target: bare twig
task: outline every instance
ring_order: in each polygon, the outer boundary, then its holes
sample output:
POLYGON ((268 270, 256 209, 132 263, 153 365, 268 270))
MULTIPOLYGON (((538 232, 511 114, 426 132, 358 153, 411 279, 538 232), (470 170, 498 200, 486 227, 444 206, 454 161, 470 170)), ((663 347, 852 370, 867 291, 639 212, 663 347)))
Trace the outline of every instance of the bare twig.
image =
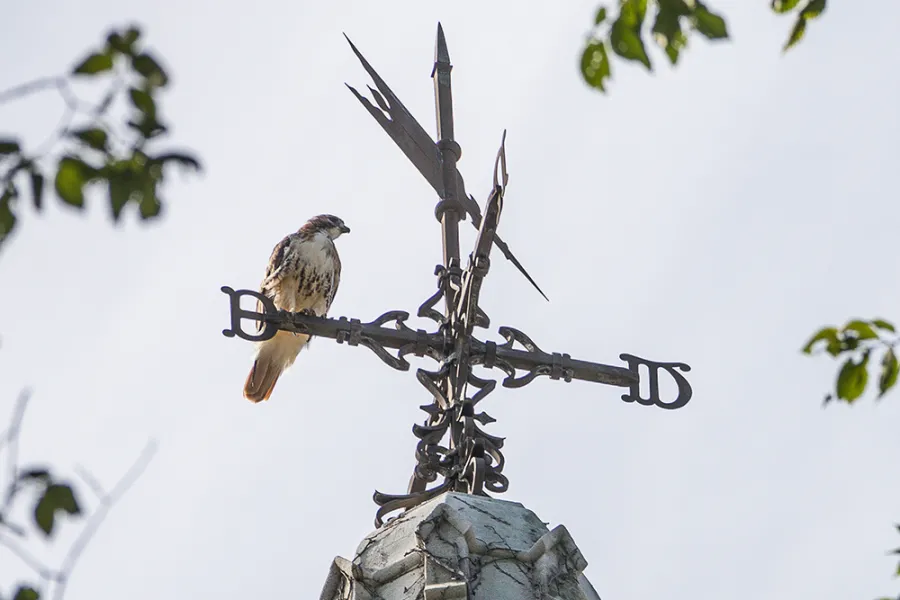
POLYGON ((98 507, 94 512, 64 558, 57 572, 59 576, 56 580, 56 588, 52 597, 57 600, 63 597, 67 583, 73 569, 87 544, 99 528, 111 508, 131 487, 145 470, 157 449, 156 440, 150 440, 144 449, 122 478, 118 481, 110 492, 101 498, 98 507))
POLYGON ((27 83, 21 84, 0 92, 0 104, 21 99, 31 94, 51 89, 56 90, 68 106, 76 111, 90 112, 96 109, 95 105, 84 101, 75 94, 67 77, 60 75, 40 78, 27 83))
POLYGON ((75 117, 77 110, 67 103, 65 110, 59 121, 57 126, 53 133, 48 136, 37 148, 33 153, 38 159, 42 158, 49 153, 52 149, 67 133, 71 124, 75 117))
MULTIPOLYGON (((110 491, 106 492, 96 477, 79 465, 75 467, 76 473, 99 498, 99 502, 63 559, 59 567, 54 569, 47 566, 7 533, 18 533, 20 529, 8 521, 0 520, 0 545, 6 548, 41 579, 42 587, 53 587, 53 598, 57 600, 62 598, 73 569, 88 544, 100 527, 111 509, 134 484, 147 467, 157 448, 156 440, 150 440, 138 457, 110 491)), ((8 495, 0 516, 4 514, 12 499, 18 476, 18 442, 25 410, 30 396, 29 390, 23 390, 16 404, 10 425, 0 438, 0 452, 6 450, 10 482, 8 495)))
POLYGON ((0 544, 7 548, 43 580, 49 582, 56 581, 59 575, 57 572, 47 567, 42 562, 29 552, 18 542, 13 539, 3 535, 2 530, 0 530, 0 544))
MULTIPOLYGON (((55 145, 67 135, 74 120, 80 114, 88 115, 108 130, 108 134, 121 144, 127 145, 118 133, 101 117, 109 104, 127 83, 121 72, 116 72, 114 78, 103 100, 96 103, 87 102, 78 97, 75 93, 70 82, 66 76, 45 77, 0 91, 0 104, 23 98, 31 94, 51 89, 57 91, 66 106, 55 130, 30 153, 34 161, 42 159, 52 151, 55 145)), ((0 178, 0 182, 7 184, 16 172, 10 171, 0 178)))
POLYGON ((100 500, 108 495, 97 479, 86 469, 80 465, 76 465, 74 468, 76 475, 81 478, 84 482, 94 493, 100 500))
POLYGON ((0 104, 23 98, 34 93, 50 89, 59 89, 60 82, 63 78, 59 76, 53 76, 49 77, 44 77, 28 82, 14 86, 6 90, 0 91, 0 104))
POLYGON ((5 514, 12 499, 18 477, 18 442, 21 431, 21 426, 24 416, 25 410, 31 394, 30 390, 24 388, 20 393, 9 426, 0 441, 0 453, 5 449, 7 453, 7 477, 9 481, 7 492, 0 515, 5 514))

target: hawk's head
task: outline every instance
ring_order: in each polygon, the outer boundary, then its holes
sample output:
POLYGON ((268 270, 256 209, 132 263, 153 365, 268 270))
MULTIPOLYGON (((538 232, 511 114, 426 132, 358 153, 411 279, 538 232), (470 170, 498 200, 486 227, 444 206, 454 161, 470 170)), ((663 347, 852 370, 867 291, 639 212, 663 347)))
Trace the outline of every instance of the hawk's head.
POLYGON ((332 240, 337 239, 340 235, 350 232, 350 228, 345 225, 341 218, 327 214, 322 214, 312 218, 300 228, 300 232, 311 233, 323 232, 332 240))

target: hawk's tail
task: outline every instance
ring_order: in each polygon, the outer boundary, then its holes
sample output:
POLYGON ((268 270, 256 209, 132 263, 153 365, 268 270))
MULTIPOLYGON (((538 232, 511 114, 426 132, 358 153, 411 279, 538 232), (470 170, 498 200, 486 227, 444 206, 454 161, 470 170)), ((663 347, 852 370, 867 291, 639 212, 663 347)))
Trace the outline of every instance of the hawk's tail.
POLYGON ((310 338, 306 335, 279 331, 275 337, 260 344, 258 353, 246 380, 244 388, 244 396, 249 400, 255 403, 268 400, 280 376, 294 361, 300 351, 310 338))

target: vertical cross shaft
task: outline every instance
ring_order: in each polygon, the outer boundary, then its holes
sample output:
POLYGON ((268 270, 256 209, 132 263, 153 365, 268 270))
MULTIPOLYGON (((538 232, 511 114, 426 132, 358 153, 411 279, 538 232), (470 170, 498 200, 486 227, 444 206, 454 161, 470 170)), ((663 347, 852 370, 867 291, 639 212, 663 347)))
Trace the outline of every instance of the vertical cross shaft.
MULTIPOLYGON (((435 216, 441 221, 444 265, 447 270, 445 284, 445 313, 455 347, 451 368, 444 383, 444 393, 451 406, 457 409, 464 400, 468 373, 468 358, 462 338, 464 331, 459 328, 457 305, 461 297, 457 292, 461 286, 459 231, 458 225, 464 216, 464 207, 460 204, 456 164, 461 155, 461 148, 454 138, 451 74, 452 67, 443 30, 439 22, 435 45, 435 60, 432 72, 434 84, 437 131, 437 144, 441 157, 441 174, 443 186, 443 193, 435 208, 435 216)), ((451 425, 450 448, 462 453, 464 449, 457 447, 461 440, 464 426, 457 415, 451 425)), ((460 491, 465 491, 465 482, 457 481, 456 485, 460 491)), ((413 481, 410 489, 419 486, 413 481)))
MULTIPOLYGON (((438 24, 435 52, 435 60, 432 73, 434 83, 438 146, 442 161, 442 178, 444 193, 435 209, 435 214, 442 226, 444 267, 448 269, 458 266, 460 257, 458 224, 463 216, 463 209, 459 202, 456 164, 461 154, 460 147, 454 138, 454 132, 451 81, 451 64, 442 25, 438 24)), ((445 314, 450 315, 453 311, 451 295, 445 296, 445 314)))

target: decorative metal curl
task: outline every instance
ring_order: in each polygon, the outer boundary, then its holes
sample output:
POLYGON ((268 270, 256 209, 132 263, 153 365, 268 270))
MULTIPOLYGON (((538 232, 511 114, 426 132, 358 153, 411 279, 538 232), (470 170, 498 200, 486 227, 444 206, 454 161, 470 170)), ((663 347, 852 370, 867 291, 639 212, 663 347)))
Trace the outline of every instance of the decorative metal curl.
POLYGON ((433 307, 445 297, 448 283, 449 272, 441 265, 437 265, 434 274, 438 278, 437 291, 424 302, 420 306, 417 312, 417 316, 430 319, 443 326, 446 322, 445 316, 433 307))
POLYGON ((676 370, 688 372, 692 369, 686 364, 678 362, 663 363, 651 361, 628 354, 621 354, 620 358, 628 363, 630 369, 637 375, 639 365, 647 366, 649 373, 649 398, 645 399, 641 397, 639 383, 633 383, 629 388, 629 393, 622 396, 622 400, 648 406, 654 405, 666 409, 676 409, 685 406, 692 397, 692 389, 686 378, 676 370), (660 398, 658 374, 660 368, 671 374, 676 383, 678 391, 675 401, 665 402, 660 398))
POLYGON ((448 480, 438 486, 420 493, 416 493, 400 495, 391 495, 375 491, 373 495, 373 501, 380 507, 376 512, 375 523, 376 527, 381 527, 384 523, 384 517, 389 514, 395 511, 411 508, 452 489, 454 481, 448 480))
MULTIPOLYGON (((525 386, 539 376, 548 376, 552 379, 557 380, 561 379, 567 382, 571 382, 574 375, 574 370, 570 365, 571 358, 568 354, 552 353, 550 364, 536 364, 522 376, 509 375, 503 380, 502 385, 508 388, 517 388, 525 386)), ((499 333, 508 341, 498 348, 509 350, 514 349, 514 344, 519 342, 528 352, 536 354, 546 354, 524 333, 511 327, 499 327, 499 333)))
MULTIPOLYGON (((405 359, 402 354, 402 348, 397 352, 401 352, 398 356, 392 356, 384 346, 369 336, 364 335, 361 321, 357 319, 348 319, 349 329, 340 330, 336 338, 337 343, 342 344, 346 342, 349 346, 363 345, 371 350, 385 363, 397 370, 405 371, 409 369, 410 365, 405 359)), ((391 321, 395 321, 397 330, 410 330, 403 323, 410 315, 403 311, 388 311, 366 325, 381 327, 391 321)), ((340 320, 346 320, 343 316, 340 320)))

